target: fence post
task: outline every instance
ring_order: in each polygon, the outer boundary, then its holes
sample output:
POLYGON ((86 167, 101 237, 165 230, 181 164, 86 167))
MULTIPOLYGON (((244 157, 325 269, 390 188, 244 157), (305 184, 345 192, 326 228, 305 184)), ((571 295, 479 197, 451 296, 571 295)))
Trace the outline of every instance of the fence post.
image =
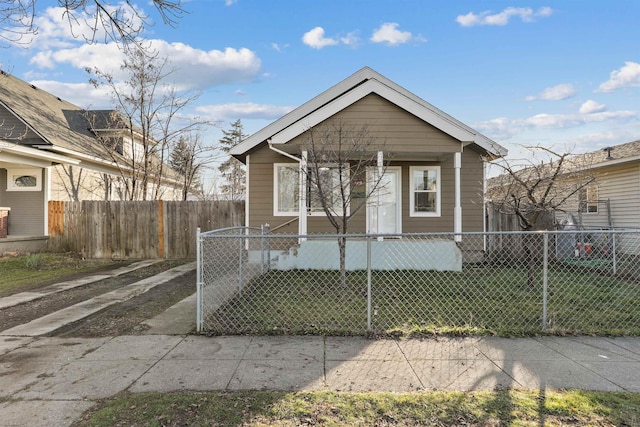
POLYGON ((547 319, 547 299, 548 277, 548 232, 545 231, 543 235, 544 238, 543 243, 543 289, 542 312, 542 331, 546 331, 547 319))
MULTIPOLYGON (((243 256, 243 240, 241 237, 239 240, 239 256, 238 261, 239 259, 238 278, 238 291, 241 296, 243 288, 242 279, 243 256)), ((249 243, 249 241, 247 238, 247 243, 249 243)))
POLYGON ((613 276, 617 275, 617 269, 616 244, 617 244, 615 231, 612 235, 612 252, 613 264, 612 262, 613 268, 613 276))
POLYGON ((197 233, 196 240, 196 250, 197 272, 196 285, 197 283, 197 296, 196 319, 196 329, 198 333, 202 332, 203 319, 202 306, 202 271, 201 248, 201 236, 200 227, 197 227, 196 232, 197 233))
POLYGON ((371 257, 371 251, 372 239, 369 235, 367 238, 367 328, 368 332, 371 332, 372 328, 371 310, 372 286, 371 257))

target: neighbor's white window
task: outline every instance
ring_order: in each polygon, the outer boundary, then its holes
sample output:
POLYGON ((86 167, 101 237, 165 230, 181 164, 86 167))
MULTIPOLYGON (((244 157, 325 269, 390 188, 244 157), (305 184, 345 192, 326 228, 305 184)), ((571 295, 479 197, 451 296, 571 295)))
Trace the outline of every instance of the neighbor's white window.
MULTIPOLYGON (((315 168, 309 167, 309 210, 312 215, 325 215, 319 188, 320 187, 325 198, 328 206, 332 211, 334 215, 341 216, 344 214, 342 204, 342 186, 344 189, 346 200, 349 200, 350 191, 349 186, 350 181, 349 177, 350 173, 349 166, 347 163, 341 167, 335 164, 319 166, 318 171, 319 178, 316 178, 315 168), (342 180, 339 178, 342 172, 342 180)), ((346 214, 349 215, 349 207, 348 205, 346 214)))
POLYGON ((23 168, 19 169, 7 168, 7 191, 42 191, 42 169, 32 168, 23 168))
POLYGON ((598 213, 598 187, 595 185, 590 185, 586 187, 579 190, 579 211, 583 213, 598 213))
POLYGON ((299 215, 299 167, 297 163, 276 163, 274 166, 274 216, 295 216, 299 215))
POLYGON ((415 217, 435 217, 440 216, 441 192, 440 166, 412 166, 410 169, 410 216, 415 217))

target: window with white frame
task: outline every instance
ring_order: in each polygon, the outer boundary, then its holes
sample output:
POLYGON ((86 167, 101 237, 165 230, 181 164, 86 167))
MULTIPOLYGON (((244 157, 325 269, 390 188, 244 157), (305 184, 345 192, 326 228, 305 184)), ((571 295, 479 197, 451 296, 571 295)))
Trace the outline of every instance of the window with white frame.
POLYGON ((579 212, 586 213, 598 213, 598 187, 595 185, 590 185, 580 189, 579 192, 579 212))
POLYGON ((42 191, 42 169, 36 168, 20 168, 16 169, 12 168, 7 168, 7 191, 42 191))
POLYGON ((297 163, 276 163, 274 166, 274 216, 297 216, 299 213, 299 167, 297 163))
POLYGON ((410 216, 415 217, 436 217, 440 215, 441 187, 440 166, 411 166, 410 171, 410 216))
MULTIPOLYGON (((325 213, 322 202, 321 190, 327 205, 334 215, 340 216, 344 213, 342 205, 342 194, 343 190, 347 200, 349 199, 350 169, 348 163, 341 166, 335 164, 321 165, 317 169, 311 166, 308 171, 309 177, 309 195, 308 200, 310 215, 324 215, 325 213)), ((348 205, 346 214, 349 215, 349 207, 348 205)))

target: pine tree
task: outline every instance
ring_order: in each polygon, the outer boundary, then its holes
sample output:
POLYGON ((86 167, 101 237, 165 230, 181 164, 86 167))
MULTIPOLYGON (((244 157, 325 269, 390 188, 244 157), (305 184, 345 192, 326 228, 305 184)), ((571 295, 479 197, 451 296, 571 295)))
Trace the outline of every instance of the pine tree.
MULTIPOLYGON (((230 156, 226 161, 221 164, 218 169, 222 176, 224 181, 220 188, 221 193, 231 200, 235 200, 240 198, 244 195, 245 187, 245 172, 244 165, 238 160, 230 156)), ((227 153, 236 145, 248 136, 243 133, 243 127, 240 119, 238 119, 230 124, 230 130, 223 130, 224 135, 219 141, 222 150, 227 153)))

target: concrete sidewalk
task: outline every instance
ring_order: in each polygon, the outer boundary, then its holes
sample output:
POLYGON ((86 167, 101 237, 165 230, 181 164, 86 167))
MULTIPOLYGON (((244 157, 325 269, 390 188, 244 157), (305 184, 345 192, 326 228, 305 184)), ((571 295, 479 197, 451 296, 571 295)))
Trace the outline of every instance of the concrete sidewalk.
POLYGON ((188 390, 295 390, 378 391, 402 392, 436 389, 465 391, 510 388, 555 389, 573 388, 595 390, 640 392, 640 338, 543 337, 510 339, 493 337, 427 340, 374 341, 356 337, 249 337, 243 336, 221 337, 146 335, 91 339, 73 339, 18 337, 0 337, 0 401, 0 424, 5 425, 69 425, 97 400, 110 397, 122 391, 138 392, 188 390))

